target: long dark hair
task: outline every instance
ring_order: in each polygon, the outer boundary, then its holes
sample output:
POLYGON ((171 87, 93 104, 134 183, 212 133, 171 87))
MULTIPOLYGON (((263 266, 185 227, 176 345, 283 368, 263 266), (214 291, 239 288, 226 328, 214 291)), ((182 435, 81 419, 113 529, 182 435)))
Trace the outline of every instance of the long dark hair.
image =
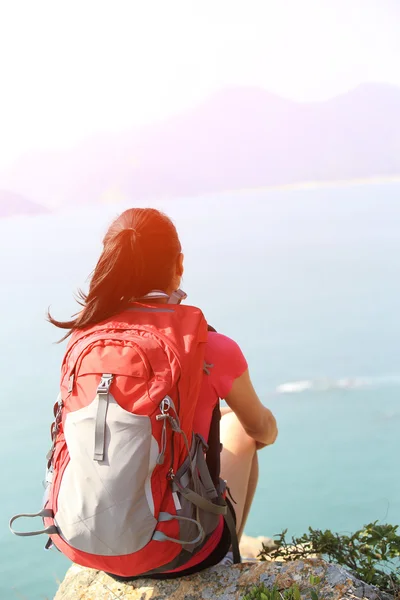
POLYGON ((64 340, 76 330, 80 330, 96 324, 124 310, 134 298, 139 299, 152 290, 166 290, 170 285, 175 273, 178 257, 181 251, 181 246, 175 226, 167 216, 156 209, 146 208, 127 209, 111 224, 103 240, 103 251, 92 274, 88 295, 79 289, 77 301, 84 308, 69 321, 59 321, 53 318, 48 310, 47 319, 55 326, 69 331, 60 341, 64 340))

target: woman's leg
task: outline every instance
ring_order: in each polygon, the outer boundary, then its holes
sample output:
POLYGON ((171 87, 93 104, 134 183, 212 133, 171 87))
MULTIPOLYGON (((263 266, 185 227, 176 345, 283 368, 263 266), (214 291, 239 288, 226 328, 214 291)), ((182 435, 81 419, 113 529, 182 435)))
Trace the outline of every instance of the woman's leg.
POLYGON ((235 414, 228 409, 223 409, 220 427, 221 437, 221 441, 223 445, 223 450, 221 454, 221 477, 227 481, 233 498, 236 503, 234 505, 237 523, 237 529, 239 540, 243 532, 257 485, 258 475, 258 463, 256 447, 256 441, 247 435, 235 414))
POLYGON ((252 463, 250 472, 249 481, 245 503, 242 518, 238 532, 238 536, 239 540, 240 540, 244 532, 244 528, 248 518, 255 493, 258 481, 259 471, 258 458, 258 454, 259 453, 255 452, 252 463))

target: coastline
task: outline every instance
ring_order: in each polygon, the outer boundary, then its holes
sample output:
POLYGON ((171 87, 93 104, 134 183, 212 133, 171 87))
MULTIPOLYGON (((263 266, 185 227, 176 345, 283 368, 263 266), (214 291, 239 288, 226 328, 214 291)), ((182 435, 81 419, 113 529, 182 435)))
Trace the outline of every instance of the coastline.
POLYGON ((193 197, 201 196, 205 197, 210 196, 216 196, 240 194, 248 192, 252 193, 257 192, 290 191, 315 190, 327 188, 348 187, 352 187, 368 185, 380 185, 396 183, 400 183, 400 174, 389 176, 382 176, 378 175, 369 177, 356 178, 332 180, 307 180, 291 183, 232 189, 228 189, 220 191, 203 193, 194 195, 193 197))
MULTIPOLYGON (((387 184, 400 183, 400 174, 396 175, 386 176, 377 175, 369 177, 332 180, 306 180, 293 183, 285 183, 281 184, 240 188, 228 188, 224 190, 195 193, 191 195, 182 194, 178 195, 172 195, 166 194, 162 196, 157 196, 146 202, 148 205, 152 202, 178 200, 184 198, 203 198, 223 196, 240 195, 247 193, 260 193, 294 191, 309 191, 327 188, 350 187, 369 185, 382 185, 387 184)), ((89 202, 82 205, 89 207, 98 205, 102 206, 119 204, 128 206, 135 204, 135 200, 130 201, 126 194, 121 194, 118 202, 109 198, 106 200, 102 197, 98 198, 97 202, 89 202)), ((60 209, 65 209, 66 205, 63 203, 42 203, 42 206, 50 212, 56 212, 60 209)))

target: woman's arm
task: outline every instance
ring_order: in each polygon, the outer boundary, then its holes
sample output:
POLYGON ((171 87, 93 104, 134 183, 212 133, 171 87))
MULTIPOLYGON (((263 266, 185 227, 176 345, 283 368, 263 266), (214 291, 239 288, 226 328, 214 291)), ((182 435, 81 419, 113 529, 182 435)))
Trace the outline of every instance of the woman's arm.
MULTIPOLYGON (((262 404, 253 388, 248 369, 244 373, 235 379, 230 390, 225 399, 228 405, 236 415, 248 435, 256 441, 258 449, 274 443, 277 437, 278 431, 276 421, 271 411, 262 404)), ((228 412, 222 408, 221 413, 228 412)))

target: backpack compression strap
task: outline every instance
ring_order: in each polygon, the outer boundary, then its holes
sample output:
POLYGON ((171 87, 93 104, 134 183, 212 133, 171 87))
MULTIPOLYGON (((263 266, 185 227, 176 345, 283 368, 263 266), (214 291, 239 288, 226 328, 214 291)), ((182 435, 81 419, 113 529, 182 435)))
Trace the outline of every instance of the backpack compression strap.
POLYGON ((45 534, 49 535, 59 533, 57 528, 55 525, 49 526, 44 529, 27 532, 21 532, 15 531, 13 527, 13 523, 18 519, 23 517, 30 518, 40 517, 44 518, 48 517, 53 518, 54 516, 53 511, 49 509, 43 509, 37 513, 23 513, 16 515, 12 517, 9 523, 9 527, 12 533, 15 535, 23 537, 34 536, 38 535, 45 534))

